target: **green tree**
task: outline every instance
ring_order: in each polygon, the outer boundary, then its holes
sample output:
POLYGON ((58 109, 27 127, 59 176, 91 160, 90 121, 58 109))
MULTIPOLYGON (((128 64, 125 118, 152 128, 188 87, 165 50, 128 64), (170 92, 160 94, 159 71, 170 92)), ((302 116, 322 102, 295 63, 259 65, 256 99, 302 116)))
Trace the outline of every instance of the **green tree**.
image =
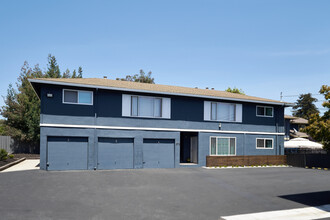
POLYGON ((323 85, 320 90, 320 94, 323 94, 325 98, 325 102, 322 104, 327 110, 322 117, 320 116, 318 112, 314 114, 311 115, 309 119, 309 124, 303 131, 307 133, 315 140, 323 144, 324 148, 328 151, 330 151, 330 121, 329 117, 330 111, 330 86, 324 85, 323 85))
POLYGON ((63 73, 62 78, 71 78, 70 70, 69 69, 65 69, 67 70, 63 73))
POLYGON ((129 75, 128 75, 124 78, 116 78, 116 80, 127 81, 138 82, 143 83, 147 83, 154 84, 155 82, 154 83, 154 78, 151 77, 152 73, 150 70, 147 75, 146 73, 145 75, 145 73, 141 68, 140 73, 141 74, 129 75))
MULTIPOLYGON (((5 105, 1 107, 0 114, 5 118, 2 127, 0 123, 0 132, 4 130, 3 134, 11 136, 16 140, 20 142, 23 142, 31 148, 25 151, 34 152, 38 152, 39 147, 40 131, 39 123, 40 115, 40 101, 28 80, 30 78, 38 78, 47 77, 58 78, 62 76, 59 71, 59 67, 54 56, 48 55, 48 68, 44 74, 37 64, 34 68, 29 67, 29 63, 25 62, 21 69, 21 71, 16 84, 17 90, 10 84, 7 92, 7 96, 3 98, 5 105)), ((67 69, 65 73, 63 73, 63 77, 67 78, 70 77, 70 71, 67 69)), ((82 77, 82 68, 80 71, 80 77, 82 77)))
POLYGON ((244 91, 241 89, 239 89, 235 87, 233 89, 230 87, 228 87, 225 91, 233 93, 241 94, 245 95, 244 91))
POLYGON ((308 94, 301 94, 293 107, 293 116, 304 118, 308 120, 311 116, 313 114, 319 113, 318 109, 317 108, 314 103, 315 101, 316 103, 317 99, 312 97, 312 94, 310 93, 306 93, 308 94))
POLYGON ((324 113, 323 117, 325 120, 329 120, 330 118, 330 86, 326 85, 323 85, 320 90, 320 94, 323 94, 325 98, 325 100, 322 104, 323 107, 327 109, 329 109, 324 113))
POLYGON ((0 136, 3 135, 5 135, 5 129, 4 120, 0 120, 0 136))
POLYGON ((50 53, 48 56, 48 63, 47 67, 48 67, 47 71, 45 75, 45 77, 50 78, 61 78, 61 74, 60 71, 58 63, 57 65, 57 61, 54 55, 53 57, 50 53))
POLYGON ((14 89, 11 83, 7 91, 7 95, 4 100, 5 104, 1 109, 1 114, 6 120, 4 121, 5 133, 11 136, 15 139, 21 142, 24 142, 30 146, 29 152, 37 152, 39 148, 39 135, 40 133, 39 128, 40 106, 40 102, 33 89, 28 81, 29 78, 40 78, 44 76, 41 70, 37 64, 33 69, 29 67, 28 63, 26 61, 22 68, 16 84, 18 91, 14 89))
POLYGON ((82 75, 83 71, 81 66, 79 66, 78 70, 78 74, 77 78, 82 78, 82 75))
POLYGON ((73 72, 71 78, 77 78, 76 70, 73 70, 73 72))

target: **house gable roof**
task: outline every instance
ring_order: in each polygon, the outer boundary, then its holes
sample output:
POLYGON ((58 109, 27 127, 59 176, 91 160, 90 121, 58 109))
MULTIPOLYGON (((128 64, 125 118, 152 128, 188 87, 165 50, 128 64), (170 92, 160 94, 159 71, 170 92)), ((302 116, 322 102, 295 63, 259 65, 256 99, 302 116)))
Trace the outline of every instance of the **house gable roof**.
POLYGON ((289 103, 268 99, 245 95, 223 91, 208 89, 191 88, 185 87, 156 84, 141 83, 125 81, 97 78, 38 78, 34 79, 28 79, 36 90, 36 84, 50 84, 61 85, 74 86, 115 90, 138 92, 173 95, 187 96, 200 97, 214 99, 231 100, 260 103, 278 105, 290 106, 292 104, 289 103))

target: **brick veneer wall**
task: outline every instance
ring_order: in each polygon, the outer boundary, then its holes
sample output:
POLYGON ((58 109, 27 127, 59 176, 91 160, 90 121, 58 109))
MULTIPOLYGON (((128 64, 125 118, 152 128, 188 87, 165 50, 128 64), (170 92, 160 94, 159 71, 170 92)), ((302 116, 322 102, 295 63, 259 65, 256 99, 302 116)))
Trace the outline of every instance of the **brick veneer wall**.
POLYGON ((256 156, 207 156, 206 159, 206 166, 208 167, 221 166, 236 166, 236 165, 240 166, 265 165, 280 165, 287 164, 287 160, 285 155, 265 155, 259 156, 260 155, 256 156))

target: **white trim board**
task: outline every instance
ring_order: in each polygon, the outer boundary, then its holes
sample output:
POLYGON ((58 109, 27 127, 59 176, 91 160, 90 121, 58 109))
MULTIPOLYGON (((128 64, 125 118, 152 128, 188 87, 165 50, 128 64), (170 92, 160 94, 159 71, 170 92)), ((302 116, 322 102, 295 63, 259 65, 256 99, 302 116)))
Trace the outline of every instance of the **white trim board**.
POLYGON ((114 87, 101 86, 93 85, 82 84, 76 83, 58 82, 43 80, 32 79, 28 79, 29 81, 30 82, 46 84, 61 85, 71 86, 76 87, 97 88, 100 89, 111 90, 124 91, 133 92, 148 93, 152 94, 173 95, 180 96, 193 97, 204 98, 218 100, 227 100, 244 102, 255 103, 278 105, 287 107, 288 106, 293 106, 293 104, 291 103, 285 103, 266 101, 260 101, 247 99, 231 98, 223 97, 211 96, 203 95, 199 95, 180 93, 175 93, 156 91, 147 90, 133 89, 114 87))
POLYGON ((329 204, 325 205, 316 207, 310 207, 291 209, 274 211, 270 211, 255 213, 227 216, 221 217, 221 219, 228 220, 238 220, 242 219, 247 220, 262 220, 266 219, 271 220, 288 220, 286 219, 295 220, 309 220, 313 219, 330 218, 330 205, 329 204))
POLYGON ((215 133, 219 133, 240 134, 247 134, 268 135, 285 135, 285 133, 268 132, 264 132, 244 131, 232 131, 216 130, 196 129, 187 129, 167 128, 160 128, 140 127, 128 127, 110 126, 90 125, 83 125, 63 124, 56 124, 42 123, 41 122, 40 127, 52 127, 73 128, 80 128, 99 129, 103 129, 124 130, 136 130, 157 131, 165 131, 194 132, 215 133))

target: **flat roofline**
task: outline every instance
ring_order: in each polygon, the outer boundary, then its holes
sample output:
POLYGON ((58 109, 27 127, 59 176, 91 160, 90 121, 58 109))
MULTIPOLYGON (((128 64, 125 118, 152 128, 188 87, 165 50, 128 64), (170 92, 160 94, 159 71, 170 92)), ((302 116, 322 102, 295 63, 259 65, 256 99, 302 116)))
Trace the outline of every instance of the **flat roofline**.
POLYGON ((267 104, 284 106, 285 107, 293 106, 294 104, 293 103, 279 102, 264 101, 256 100, 244 99, 234 98, 222 97, 212 96, 200 95, 181 93, 174 93, 168 92, 154 91, 137 89, 133 89, 116 87, 104 86, 92 85, 77 83, 57 82, 53 81, 36 79, 28 79, 30 83, 48 84, 57 85, 61 85, 77 87, 91 88, 100 89, 111 90, 132 92, 147 93, 165 95, 172 95, 179 96, 192 97, 203 98, 221 100, 227 100, 244 102, 255 103, 267 104))

